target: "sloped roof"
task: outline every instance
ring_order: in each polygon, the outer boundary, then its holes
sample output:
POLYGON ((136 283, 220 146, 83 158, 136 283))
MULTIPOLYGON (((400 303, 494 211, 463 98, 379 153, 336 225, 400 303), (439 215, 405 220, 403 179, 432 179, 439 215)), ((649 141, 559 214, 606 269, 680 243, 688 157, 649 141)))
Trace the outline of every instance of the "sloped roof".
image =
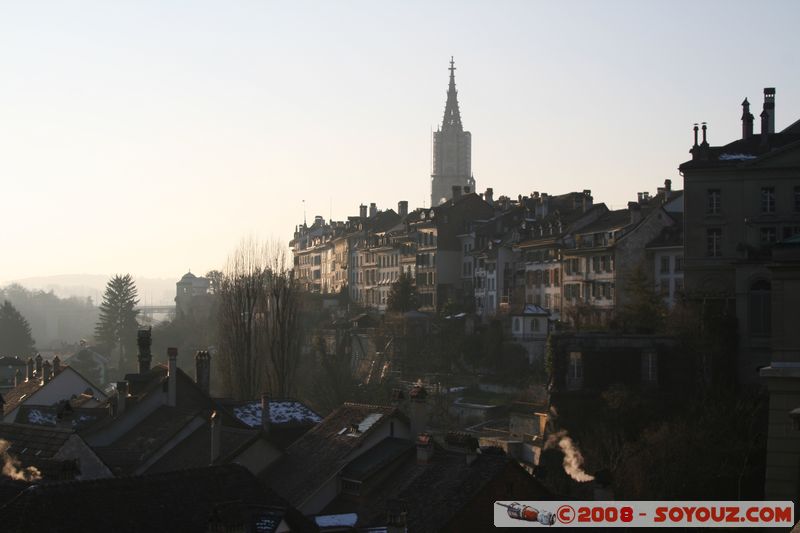
POLYGON ((606 231, 631 225, 631 217, 628 209, 617 210, 609 211, 594 222, 586 226, 575 232, 579 234, 586 234, 606 231))
POLYGON ((392 417, 405 417, 395 407, 345 403, 286 449, 286 455, 272 468, 266 474, 266 482, 294 505, 299 506, 307 500, 325 482, 343 467, 348 456, 363 444, 367 436, 392 417), (356 433, 350 430, 356 427, 360 428, 356 433))
POLYGON ((32 425, 11 423, 0 423, 0 438, 9 442, 10 446, 8 452, 24 461, 25 457, 46 458, 51 458, 59 451, 74 432, 70 429, 53 427, 45 427, 32 425))
POLYGON ((776 151, 800 147, 800 128, 794 123, 780 132, 770 134, 767 144, 762 143, 762 134, 755 134, 747 139, 739 139, 722 146, 709 146, 706 150, 704 157, 687 161, 680 165, 680 170, 696 168, 728 166, 741 166, 756 163, 761 159, 769 156, 776 151))
POLYGON ((646 248, 673 247, 681 246, 684 244, 683 225, 683 213, 670 213, 671 218, 676 222, 669 226, 664 227, 658 235, 646 245, 646 248))
MULTIPOLYGON (((312 426, 322 421, 322 417, 300 401, 292 399, 269 399, 270 423, 276 426, 303 425, 312 426)), ((255 401, 232 402, 226 402, 225 406, 229 408, 237 419, 250 428, 260 428, 262 424, 262 408, 261 401, 255 401)))
MULTIPOLYGON (((0 509, 0 522, 8 533, 95 531, 133 532, 150 531, 193 532, 207 530, 210 521, 225 523, 224 517, 216 515, 217 506, 236 502, 244 505, 267 506, 288 523, 293 531, 316 531, 317 527, 262 484, 241 465, 224 465, 142 476, 61 482, 31 486, 0 509)), ((256 512, 246 530, 259 531, 254 526, 265 517, 256 512)), ((263 522, 277 526, 276 520, 263 522)), ((274 527, 262 531, 276 531, 274 527)))
POLYGON ((43 387, 40 380, 36 379, 33 379, 24 381, 9 391, 2 395, 2 397, 5 402, 3 406, 3 414, 6 415, 10 413, 19 406, 21 402, 28 398, 34 393, 43 387))
POLYGON ((461 514, 470 509, 486 517, 485 524, 474 523, 475 530, 491 529, 493 494, 485 494, 481 497, 482 490, 493 480, 503 476, 510 470, 518 469, 516 478, 528 481, 524 484, 514 484, 514 497, 521 499, 547 499, 552 497, 535 479, 522 472, 516 462, 501 452, 479 454, 472 464, 468 464, 464 453, 447 451, 434 444, 435 450, 428 463, 419 464, 415 453, 407 453, 402 463, 380 480, 381 472, 376 477, 378 485, 355 501, 346 497, 340 496, 324 509, 324 513, 354 512, 358 514, 360 527, 386 525, 386 508, 401 503, 407 512, 407 531, 435 532, 441 530, 461 514))

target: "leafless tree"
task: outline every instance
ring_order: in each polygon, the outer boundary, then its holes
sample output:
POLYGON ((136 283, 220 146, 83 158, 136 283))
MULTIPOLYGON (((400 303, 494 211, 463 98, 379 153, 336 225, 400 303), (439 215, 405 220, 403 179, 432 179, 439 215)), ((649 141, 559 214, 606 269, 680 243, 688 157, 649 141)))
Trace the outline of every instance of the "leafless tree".
POLYGON ((296 376, 299 359, 300 335, 299 315, 301 292, 288 263, 287 250, 279 243, 260 243, 251 238, 244 240, 229 258, 219 282, 219 355, 223 384, 230 395, 239 399, 257 398, 263 391, 275 396, 291 396, 296 390, 296 376))

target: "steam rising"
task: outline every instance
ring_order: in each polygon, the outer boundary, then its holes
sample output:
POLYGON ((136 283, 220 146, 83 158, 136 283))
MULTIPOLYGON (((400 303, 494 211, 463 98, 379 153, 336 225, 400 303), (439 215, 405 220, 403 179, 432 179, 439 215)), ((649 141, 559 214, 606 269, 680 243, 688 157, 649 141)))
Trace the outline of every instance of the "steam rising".
POLYGON ((580 451, 569 436, 567 434, 566 430, 562 430, 549 436, 545 445, 545 449, 553 448, 556 444, 564 454, 563 467, 566 473, 574 480, 578 482, 586 482, 594 480, 594 476, 587 474, 582 468, 584 460, 580 451))
POLYGON ((32 466, 21 468, 21 464, 19 460, 9 454, 8 449, 11 444, 7 441, 0 438, 0 459, 3 463, 2 470, 2 474, 16 480, 29 481, 37 481, 41 479, 41 472, 36 468, 32 466))

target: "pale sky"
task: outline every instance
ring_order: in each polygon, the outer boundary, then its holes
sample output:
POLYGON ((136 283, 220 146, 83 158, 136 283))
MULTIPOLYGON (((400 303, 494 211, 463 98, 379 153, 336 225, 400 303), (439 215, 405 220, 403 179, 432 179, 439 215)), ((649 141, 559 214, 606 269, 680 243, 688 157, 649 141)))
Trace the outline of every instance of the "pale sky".
POLYGON ((763 87, 776 86, 776 130, 800 119, 799 2, 553 1, 416 2, 356 1, 277 2, 107 1, 6 1, 0 8, 0 281, 41 275, 129 273, 168 278, 219 267, 244 236, 290 240, 306 206, 309 221, 317 214, 338 219, 358 213, 358 204, 376 202, 381 209, 396 208, 397 200, 408 200, 412 208, 425 205, 430 189, 430 133, 443 118, 450 55, 454 56, 463 124, 473 135, 473 170, 479 191, 493 186, 495 196, 591 189, 596 200, 621 208, 640 191, 654 191, 667 177, 682 188, 677 166, 689 156, 692 122, 708 121, 711 144, 729 143, 740 135, 741 100, 748 96, 755 116, 761 112, 763 87))

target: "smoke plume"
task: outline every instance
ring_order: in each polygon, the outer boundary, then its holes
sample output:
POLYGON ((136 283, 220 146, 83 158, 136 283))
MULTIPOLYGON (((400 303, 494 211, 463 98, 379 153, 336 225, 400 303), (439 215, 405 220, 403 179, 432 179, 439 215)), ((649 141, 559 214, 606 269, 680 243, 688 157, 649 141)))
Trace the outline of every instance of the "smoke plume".
POLYGON ((2 474, 16 480, 28 481, 28 482, 41 480, 41 472, 36 468, 32 466, 22 468, 20 461, 7 452, 11 444, 7 441, 0 438, 0 461, 2 461, 2 474))
POLYGON ((594 476, 587 474, 582 468, 584 460, 580 451, 569 436, 567 434, 566 430, 562 430, 549 436, 545 444, 545 449, 553 448, 557 445, 564 454, 563 465, 565 472, 574 480, 578 482, 586 482, 594 480, 594 476))

